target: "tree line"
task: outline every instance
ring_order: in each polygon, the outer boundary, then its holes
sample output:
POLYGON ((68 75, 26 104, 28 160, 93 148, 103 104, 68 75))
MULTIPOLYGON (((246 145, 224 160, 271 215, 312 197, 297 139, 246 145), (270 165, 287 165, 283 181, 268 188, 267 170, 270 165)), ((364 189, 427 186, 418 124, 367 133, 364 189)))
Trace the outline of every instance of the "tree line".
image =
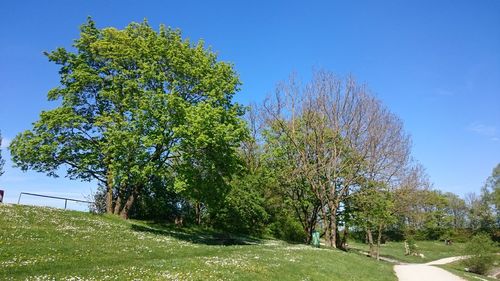
POLYGON ((310 243, 312 232, 318 230, 329 246, 346 249, 348 238, 365 239, 369 244, 373 255, 384 239, 402 239, 412 236, 425 239, 456 237, 478 231, 486 231, 498 239, 500 166, 496 167, 480 195, 470 195, 465 200, 454 194, 433 189, 423 167, 411 158, 411 140, 400 119, 366 88, 352 77, 342 78, 327 70, 315 71, 311 80, 304 84, 293 75, 261 103, 246 107, 232 101, 242 84, 232 65, 218 60, 216 55, 201 41, 194 43, 182 38, 180 31, 162 26, 156 32, 147 22, 132 23, 122 30, 114 28, 98 29, 91 18, 82 26, 80 36, 73 44, 74 51, 61 48, 45 53, 49 60, 60 66, 60 85, 48 92, 48 99, 58 104, 56 108, 42 112, 32 128, 17 135, 10 144, 13 163, 22 170, 34 170, 55 177, 63 174, 71 179, 98 182, 99 188, 95 196, 98 210, 123 217, 163 220, 201 224, 229 231, 254 235, 269 235, 288 240, 310 243))

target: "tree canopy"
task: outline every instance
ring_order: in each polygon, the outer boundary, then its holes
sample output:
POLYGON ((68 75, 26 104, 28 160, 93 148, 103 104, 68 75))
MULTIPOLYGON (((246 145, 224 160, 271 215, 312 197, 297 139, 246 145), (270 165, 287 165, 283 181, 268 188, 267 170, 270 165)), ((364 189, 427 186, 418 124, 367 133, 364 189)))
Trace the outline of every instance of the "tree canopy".
POLYGON ((66 167, 66 176, 72 179, 96 180, 107 187, 107 210, 126 217, 134 201, 148 183, 159 182, 174 178, 174 187, 180 189, 198 188, 203 195, 217 193, 217 188, 212 183, 223 183, 237 169, 236 149, 247 133, 244 123, 239 117, 244 113, 244 108, 232 101, 234 95, 239 89, 240 81, 230 64, 217 61, 216 55, 204 46, 203 41, 193 44, 188 40, 182 39, 180 31, 160 26, 158 33, 145 22, 130 24, 122 30, 114 28, 97 28, 91 18, 81 28, 80 36, 74 43, 75 52, 60 48, 46 54, 49 60, 60 66, 60 85, 48 92, 48 100, 58 102, 59 106, 54 109, 42 112, 32 128, 16 136, 11 145, 13 162, 23 170, 32 169, 56 177, 62 167, 66 167))

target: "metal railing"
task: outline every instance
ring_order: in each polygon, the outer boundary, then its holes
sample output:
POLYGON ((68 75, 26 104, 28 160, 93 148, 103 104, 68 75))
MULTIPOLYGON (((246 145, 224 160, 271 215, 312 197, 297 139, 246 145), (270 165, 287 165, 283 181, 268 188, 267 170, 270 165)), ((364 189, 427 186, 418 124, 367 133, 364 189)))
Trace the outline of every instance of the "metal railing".
POLYGON ((68 208, 67 207, 67 202, 70 201, 82 203, 93 204, 95 204, 95 202, 82 200, 68 198, 62 197, 53 196, 38 194, 25 192, 21 192, 19 196, 17 204, 20 204, 21 196, 24 195, 34 196, 48 198, 56 199, 65 200, 65 204, 64 209, 68 208))

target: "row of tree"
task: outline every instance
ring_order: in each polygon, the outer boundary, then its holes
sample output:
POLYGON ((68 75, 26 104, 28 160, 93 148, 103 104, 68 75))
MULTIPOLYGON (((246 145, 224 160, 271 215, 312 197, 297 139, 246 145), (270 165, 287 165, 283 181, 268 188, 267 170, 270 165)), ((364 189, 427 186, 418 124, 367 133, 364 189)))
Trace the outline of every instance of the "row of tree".
POLYGON ((81 37, 74 42, 75 53, 61 48, 45 55, 60 66, 61 85, 48 92, 49 100, 58 101, 59 107, 42 113, 31 129, 16 136, 10 146, 13 163, 23 170, 32 169, 55 177, 63 171, 70 179, 95 180, 100 184, 96 195, 97 209, 125 217, 176 220, 209 225, 226 230, 259 235, 270 234, 285 239, 309 242, 313 231, 319 229, 330 247, 346 248, 347 239, 362 232, 373 253, 388 232, 395 238, 411 234, 440 239, 449 230, 466 229, 495 231, 498 227, 498 211, 499 167, 480 196, 470 196, 466 202, 453 194, 433 190, 423 168, 410 158, 411 143, 400 119, 353 78, 342 79, 327 71, 317 71, 310 82, 303 85, 293 76, 262 103, 247 109, 231 100, 241 85, 232 65, 217 60, 216 55, 199 42, 195 44, 183 39, 179 31, 163 27, 157 32, 146 23, 133 23, 122 30, 111 28, 98 29, 90 18, 81 28, 81 37))

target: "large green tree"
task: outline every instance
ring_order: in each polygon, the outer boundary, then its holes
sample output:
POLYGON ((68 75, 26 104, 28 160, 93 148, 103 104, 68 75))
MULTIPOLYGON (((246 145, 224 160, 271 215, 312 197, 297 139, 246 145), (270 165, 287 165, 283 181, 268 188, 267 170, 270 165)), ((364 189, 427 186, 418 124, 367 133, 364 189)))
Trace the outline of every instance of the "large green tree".
POLYGON ((66 176, 72 179, 96 180, 107 189, 106 208, 108 213, 115 213, 125 217, 135 201, 149 182, 170 182, 173 177, 176 189, 214 189, 201 194, 214 194, 217 190, 213 184, 223 182, 236 167, 236 149, 247 131, 240 117, 244 109, 231 100, 238 89, 240 82, 231 65, 217 60, 216 55, 204 47, 203 42, 194 44, 182 38, 179 31, 161 26, 158 33, 146 23, 132 23, 122 30, 111 28, 98 29, 90 18, 81 28, 80 38, 74 41, 74 52, 61 47, 47 54, 50 61, 60 65, 60 85, 48 92, 49 101, 57 101, 59 106, 54 109, 42 112, 32 129, 19 134, 12 142, 11 151, 14 163, 23 170, 32 169, 56 177, 62 168, 66 168, 66 176), (194 170, 212 176, 193 178, 194 170), (191 164, 194 169, 186 169, 191 164))

